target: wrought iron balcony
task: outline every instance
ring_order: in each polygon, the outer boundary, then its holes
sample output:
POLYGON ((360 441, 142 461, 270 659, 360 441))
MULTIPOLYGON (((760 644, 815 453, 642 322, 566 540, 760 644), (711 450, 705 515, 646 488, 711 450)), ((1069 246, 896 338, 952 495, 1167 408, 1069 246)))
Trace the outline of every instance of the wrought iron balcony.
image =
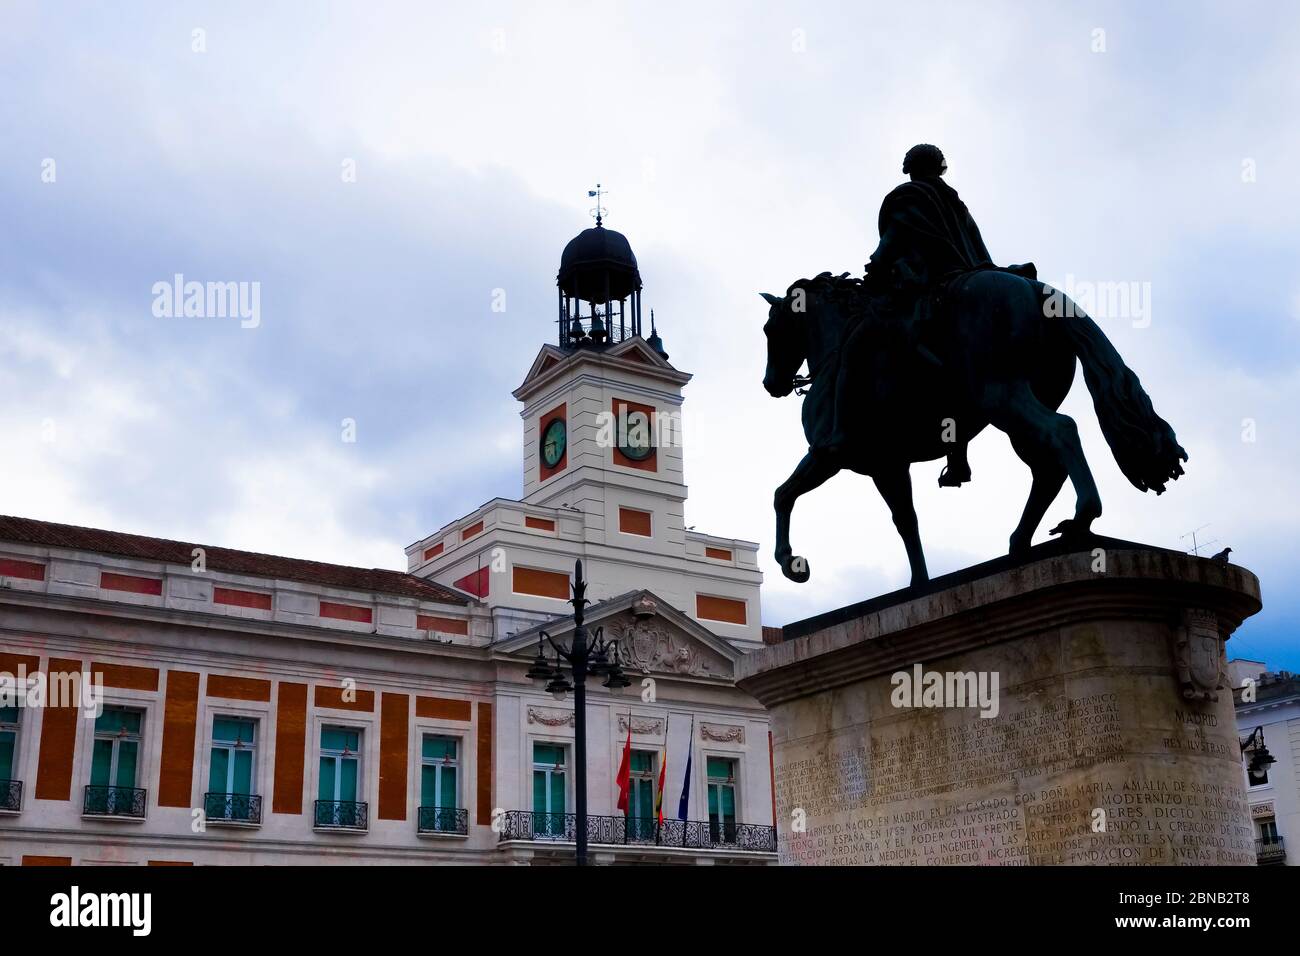
POLYGON ((1284 863, 1286 858, 1284 839, 1281 835, 1269 840, 1261 839, 1256 840, 1256 847, 1257 863, 1261 865, 1284 863))
POLYGON ((362 830, 368 829, 368 803, 362 802, 316 800, 315 805, 314 826, 321 829, 362 830))
MULTIPOLYGON (((587 839, 590 844, 650 846, 684 849, 709 849, 764 853, 776 853, 776 832, 774 827, 750 824, 717 824, 705 821, 687 821, 665 819, 661 828, 656 818, 629 818, 622 816, 588 816, 587 839)), ((560 842, 576 842, 576 815, 506 811, 499 840, 536 840, 560 842)))
POLYGON ((17 780, 0 779, 0 812, 18 813, 21 809, 22 797, 22 782, 17 780))
POLYGON ((206 823, 214 825, 261 825, 262 797, 258 795, 219 793, 205 793, 204 808, 206 823))
POLYGON ((145 817, 147 790, 138 788, 97 786, 86 786, 83 809, 83 815, 140 819, 145 817))
POLYGON ((468 810, 459 808, 427 807, 419 807, 418 811, 417 824, 417 833, 424 834, 468 835, 468 810))

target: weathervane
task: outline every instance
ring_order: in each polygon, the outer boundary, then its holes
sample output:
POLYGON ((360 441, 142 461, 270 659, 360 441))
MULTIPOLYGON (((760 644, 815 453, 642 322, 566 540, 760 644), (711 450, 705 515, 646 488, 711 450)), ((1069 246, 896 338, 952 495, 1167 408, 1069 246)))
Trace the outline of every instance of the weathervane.
POLYGON ((596 219, 596 226, 602 225, 602 220, 603 214, 606 210, 601 206, 602 186, 598 183, 596 189, 587 191, 589 198, 596 198, 597 204, 595 208, 589 211, 596 219))

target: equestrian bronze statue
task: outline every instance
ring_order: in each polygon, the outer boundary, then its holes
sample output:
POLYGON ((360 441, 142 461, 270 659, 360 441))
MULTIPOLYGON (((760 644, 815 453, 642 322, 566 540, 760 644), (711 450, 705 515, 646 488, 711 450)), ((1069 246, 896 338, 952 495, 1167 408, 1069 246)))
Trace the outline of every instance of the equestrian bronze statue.
POLYGON ((1078 359, 1105 438, 1123 474, 1138 490, 1163 492, 1167 482, 1181 476, 1187 456, 1170 425, 1157 415, 1138 379, 1093 320, 1064 295, 1037 280, 1033 265, 993 266, 973 219, 955 191, 940 179, 947 167, 938 148, 924 144, 909 151, 903 169, 912 179, 888 194, 879 217, 880 242, 862 279, 826 274, 792 283, 784 297, 763 293, 768 302, 766 390, 775 397, 806 392, 801 417, 810 450, 774 495, 777 523, 776 558, 787 577, 801 583, 811 576, 807 560, 794 555, 788 535, 794 502, 845 468, 873 478, 907 549, 913 586, 929 580, 911 493, 910 464, 947 458, 939 484, 953 487, 971 479, 965 446, 990 423, 1007 434, 1017 455, 1032 469, 1031 490, 1020 521, 1009 539, 1012 555, 1025 553, 1048 507, 1068 477, 1076 493, 1075 513, 1050 532, 1082 542, 1103 510, 1073 419, 1057 411, 1071 387, 1078 359))

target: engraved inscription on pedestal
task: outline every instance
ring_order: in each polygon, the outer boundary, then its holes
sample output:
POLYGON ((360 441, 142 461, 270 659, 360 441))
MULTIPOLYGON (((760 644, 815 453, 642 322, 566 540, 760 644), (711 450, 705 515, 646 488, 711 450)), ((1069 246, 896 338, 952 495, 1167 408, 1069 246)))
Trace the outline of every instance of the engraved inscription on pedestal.
MULTIPOLYGON (((781 835, 781 862, 808 864, 972 865, 1254 863, 1245 794, 1239 786, 1185 779, 1187 773, 1126 751, 1124 709, 1117 693, 1105 692, 1077 697, 1035 697, 988 719, 952 713, 940 728, 915 726, 934 715, 917 713, 869 728, 853 726, 817 742, 791 741, 779 751, 776 764, 777 810, 802 810, 807 830, 781 835)), ((1215 752, 1222 744, 1194 741, 1215 715, 1180 714, 1190 726, 1162 738, 1169 752, 1215 752)))

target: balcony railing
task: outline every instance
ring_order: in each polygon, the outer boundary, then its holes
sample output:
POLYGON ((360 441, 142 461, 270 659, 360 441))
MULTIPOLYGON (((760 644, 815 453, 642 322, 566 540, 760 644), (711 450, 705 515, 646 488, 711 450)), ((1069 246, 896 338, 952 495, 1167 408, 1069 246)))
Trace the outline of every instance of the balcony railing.
POLYGON ((258 795, 219 793, 205 793, 204 810, 207 823, 215 825, 231 824, 248 825, 261 825, 262 797, 258 795))
MULTIPOLYGON (((672 820, 666 819, 661 828, 656 818, 629 818, 622 816, 587 816, 587 840, 589 844, 651 846, 691 849, 711 849, 766 853, 776 853, 776 832, 774 827, 761 825, 672 820)), ((541 840, 559 842, 576 842, 577 815, 506 811, 500 840, 541 840)))
POLYGON ((146 797, 147 791, 139 788, 96 786, 86 786, 83 809, 83 815, 141 819, 145 818, 146 797))
POLYGON ((1284 863, 1286 858, 1284 839, 1281 835, 1268 840, 1262 839, 1256 840, 1256 846, 1257 864, 1267 864, 1284 863))
POLYGON ((15 813, 21 811, 22 795, 22 782, 17 780, 2 779, 0 783, 0 812, 11 812, 15 813))
POLYGON ((423 834, 468 835, 468 810, 458 808, 418 807, 417 832, 423 834))
POLYGON ((364 802, 336 801, 316 800, 315 806, 314 824, 316 828, 347 830, 368 830, 368 804, 364 802))

